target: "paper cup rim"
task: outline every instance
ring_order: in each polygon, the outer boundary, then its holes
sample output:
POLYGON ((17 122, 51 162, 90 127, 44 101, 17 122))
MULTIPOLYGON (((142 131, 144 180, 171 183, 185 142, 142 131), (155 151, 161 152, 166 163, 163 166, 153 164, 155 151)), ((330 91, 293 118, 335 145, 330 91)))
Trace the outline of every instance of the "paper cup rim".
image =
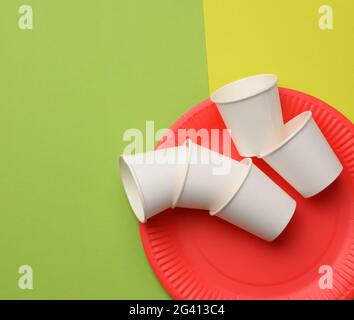
POLYGON ((212 102, 216 103, 225 104, 233 103, 251 98, 267 91, 276 86, 278 82, 278 76, 273 74, 259 74, 237 80, 233 82, 227 84, 221 87, 214 91, 210 97, 212 102), (254 80, 260 80, 261 77, 264 83, 257 88, 252 88, 252 84, 254 87, 254 80), (246 92, 238 92, 240 90, 241 91, 242 85, 244 91, 246 88, 246 92), (229 90, 236 91, 231 93, 230 94, 229 90))
POLYGON ((141 186, 134 170, 131 164, 125 159, 125 155, 121 155, 120 158, 120 166, 121 176, 124 188, 128 198, 128 200, 131 205, 133 210, 135 215, 137 218, 141 223, 145 223, 147 221, 146 212, 146 206, 142 191, 141 186), (141 214, 137 213, 136 211, 136 207, 131 204, 131 199, 128 195, 128 193, 126 189, 126 185, 127 181, 126 180, 123 176, 122 174, 122 170, 126 170, 126 169, 135 184, 139 198, 140 204, 140 208, 138 209, 142 209, 142 210, 141 214), (125 168, 122 167, 125 166, 125 168))
POLYGON ((189 139, 187 139, 183 144, 183 146, 187 148, 187 155, 185 169, 183 182, 182 182, 177 190, 176 195, 173 200, 171 207, 171 208, 175 208, 182 194, 184 187, 185 186, 189 170, 190 164, 191 152, 192 154, 191 149, 193 145, 192 141, 189 139))
POLYGON ((245 169, 246 171, 242 181, 237 188, 232 194, 218 209, 212 210, 208 213, 212 216, 214 216, 221 212, 234 198, 242 187, 247 179, 248 176, 252 168, 253 162, 251 158, 246 158, 242 160, 239 163, 246 164, 247 168, 245 169))
POLYGON ((309 122, 312 118, 312 112, 310 111, 305 111, 296 116, 290 120, 285 124, 285 128, 295 121, 302 117, 303 117, 302 122, 289 134, 288 134, 286 138, 280 142, 280 143, 270 150, 265 152, 265 153, 259 155, 258 158, 264 158, 274 153, 280 149, 293 139, 295 136, 299 134, 302 130, 309 122))

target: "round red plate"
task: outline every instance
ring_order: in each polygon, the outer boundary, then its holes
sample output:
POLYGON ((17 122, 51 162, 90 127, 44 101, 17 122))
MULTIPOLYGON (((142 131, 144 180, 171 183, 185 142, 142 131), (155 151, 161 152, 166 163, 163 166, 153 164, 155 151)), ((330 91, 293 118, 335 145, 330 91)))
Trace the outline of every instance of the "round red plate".
MULTIPOLYGON (((218 218, 209 216, 208 212, 186 209, 171 209, 154 217, 145 224, 140 224, 141 238, 149 261, 159 280, 174 299, 347 299, 354 298, 354 130, 354 125, 337 111, 325 103, 313 97, 293 90, 281 88, 280 92, 284 121, 287 121, 305 110, 311 110, 317 123, 345 167, 339 178, 328 188, 316 196, 308 199, 302 197, 268 166, 262 160, 254 159, 257 165, 297 201, 297 207, 294 217, 282 235, 275 242, 268 243, 218 218), (319 285, 321 266, 330 266, 333 271, 333 289, 321 289, 319 285)), ((205 100, 183 115, 171 128, 175 133, 180 128, 210 129, 215 128, 224 129, 225 125, 219 114, 215 105, 209 100, 205 100)), ((234 147, 231 155, 236 159, 241 159, 234 147)))

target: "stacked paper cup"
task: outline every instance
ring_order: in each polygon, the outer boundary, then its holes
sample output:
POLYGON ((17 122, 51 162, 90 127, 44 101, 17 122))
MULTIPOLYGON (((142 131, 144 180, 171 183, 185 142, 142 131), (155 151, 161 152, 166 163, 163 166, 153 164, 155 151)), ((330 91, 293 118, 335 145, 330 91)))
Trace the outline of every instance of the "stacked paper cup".
POLYGON ((139 221, 144 222, 149 218, 170 207, 179 207, 200 209, 209 211, 211 215, 221 218, 267 241, 271 241, 281 234, 293 215, 296 205, 295 201, 274 183, 247 158, 239 162, 187 140, 183 146, 161 150, 133 156, 121 156, 120 162, 122 179, 131 206, 139 221))
POLYGON ((186 145, 177 147, 170 148, 134 155, 122 155, 120 158, 120 166, 121 178, 130 204, 138 220, 143 223, 153 216, 169 208, 175 203, 180 191, 180 189, 183 184, 188 168, 188 147, 186 145))
POLYGON ((313 196, 317 194, 332 183, 339 175, 343 168, 341 164, 312 117, 312 113, 308 111, 300 114, 284 125, 282 115, 277 85, 278 79, 275 75, 264 74, 250 77, 236 81, 217 90, 211 97, 212 101, 216 103, 225 123, 230 129, 235 143, 240 154, 244 156, 256 156, 264 160, 301 194, 306 198, 313 196))

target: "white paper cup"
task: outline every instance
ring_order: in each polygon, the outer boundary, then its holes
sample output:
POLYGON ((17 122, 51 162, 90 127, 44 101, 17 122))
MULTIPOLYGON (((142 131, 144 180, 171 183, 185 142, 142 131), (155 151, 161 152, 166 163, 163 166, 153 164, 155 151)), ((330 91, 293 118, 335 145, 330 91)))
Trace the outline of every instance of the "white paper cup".
POLYGON ((284 191, 253 164, 251 159, 245 159, 241 162, 248 165, 249 170, 247 175, 242 184, 229 201, 225 205, 218 209, 210 212, 210 214, 227 221, 267 241, 271 241, 278 237, 289 223, 294 213, 296 206, 296 202, 284 191))
POLYGON ((278 79, 276 75, 266 74, 262 74, 242 79, 229 84, 217 90, 211 95, 211 99, 218 107, 218 109, 226 125, 231 131, 232 137, 240 155, 245 157, 258 156, 270 147, 279 142, 284 138, 284 127, 277 84, 278 79))
POLYGON ((332 183, 339 175, 343 168, 337 157, 328 143, 314 120, 310 111, 307 111, 302 113, 286 123, 285 127, 286 131, 286 137, 280 144, 273 148, 268 152, 259 156, 265 161, 275 170, 291 185, 301 194, 306 198, 313 196, 320 192, 332 183))
POLYGON ((184 145, 178 147, 163 149, 135 155, 122 155, 120 158, 120 169, 122 182, 130 204, 135 214, 139 221, 144 223, 151 217, 164 210, 171 207, 176 200, 184 181, 188 167, 188 146, 184 145))
POLYGON ((243 181, 246 175, 248 170, 247 166, 239 162, 207 148, 202 147, 188 140, 189 150, 190 150, 189 159, 189 165, 186 177, 183 186, 181 187, 180 194, 174 206, 188 208, 207 210, 213 210, 221 206, 230 197, 243 181))

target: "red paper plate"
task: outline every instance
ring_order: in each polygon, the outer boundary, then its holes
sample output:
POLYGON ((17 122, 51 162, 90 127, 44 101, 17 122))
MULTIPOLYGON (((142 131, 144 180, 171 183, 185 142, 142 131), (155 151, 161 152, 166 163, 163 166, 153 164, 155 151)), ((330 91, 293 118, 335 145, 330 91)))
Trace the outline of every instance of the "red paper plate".
MULTIPOLYGON (((280 92, 284 121, 287 121, 305 110, 311 110, 316 121, 345 168, 339 178, 329 187, 315 197, 305 199, 300 195, 260 159, 254 159, 257 165, 297 201, 297 207, 294 217, 282 235, 275 242, 268 243, 218 218, 209 216, 208 212, 186 209, 171 209, 156 216, 144 224, 140 224, 141 239, 149 261, 159 280, 174 299, 354 299, 354 132, 354 125, 337 111, 325 103, 313 97, 293 90, 281 88, 280 92), (321 276, 319 268, 324 265, 333 269, 333 289, 320 289, 319 282, 321 276)), ((205 100, 183 115, 171 128, 175 132, 180 128, 209 129, 226 127, 215 105, 209 100, 205 100)), ((241 159, 234 147, 231 155, 236 159, 241 159)))

